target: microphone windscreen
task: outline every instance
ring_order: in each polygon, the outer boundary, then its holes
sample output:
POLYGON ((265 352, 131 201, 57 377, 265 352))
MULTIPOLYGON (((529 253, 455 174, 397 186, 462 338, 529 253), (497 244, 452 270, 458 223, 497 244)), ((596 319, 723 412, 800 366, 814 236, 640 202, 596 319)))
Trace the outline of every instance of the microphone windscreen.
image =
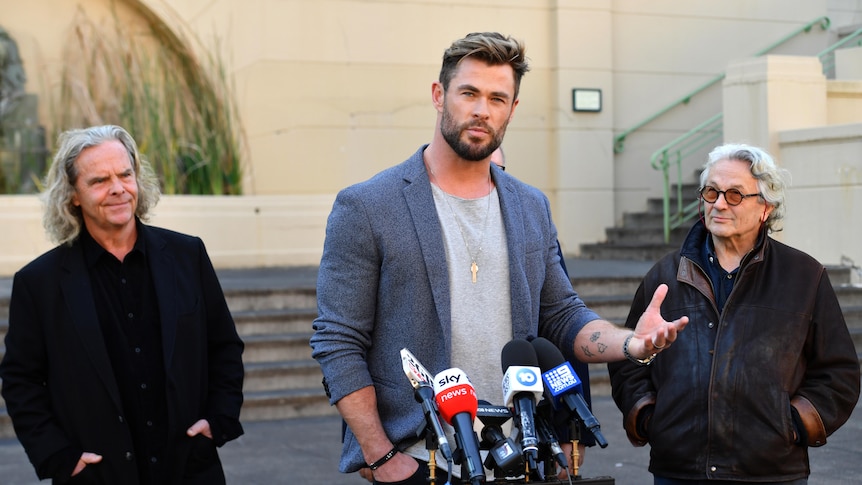
POLYGON ((533 340, 531 343, 534 349, 538 362, 538 367, 544 372, 554 368, 565 363, 566 361, 562 353, 557 346, 545 338, 540 337, 533 340))
POLYGON ((522 339, 515 339, 504 345, 501 354, 501 359, 502 371, 505 373, 508 368, 512 366, 516 366, 539 367, 536 353, 533 346, 529 341, 522 339))
POLYGON ((451 425, 455 415, 465 412, 469 413, 471 421, 475 419, 478 407, 478 400, 475 390, 463 371, 457 368, 451 368, 437 374, 434 378, 435 401, 442 418, 451 425))

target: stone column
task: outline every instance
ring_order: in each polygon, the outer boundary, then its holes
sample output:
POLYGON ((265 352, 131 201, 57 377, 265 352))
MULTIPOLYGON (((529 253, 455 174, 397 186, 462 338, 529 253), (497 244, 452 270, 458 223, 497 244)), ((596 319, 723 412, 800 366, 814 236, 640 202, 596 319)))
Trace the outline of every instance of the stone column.
POLYGON ((741 142, 759 146, 766 149, 780 161, 780 157, 777 134, 781 131, 827 125, 826 92, 826 81, 820 61, 815 57, 783 56, 765 56, 734 61, 729 64, 723 86, 724 138, 725 142, 741 142))

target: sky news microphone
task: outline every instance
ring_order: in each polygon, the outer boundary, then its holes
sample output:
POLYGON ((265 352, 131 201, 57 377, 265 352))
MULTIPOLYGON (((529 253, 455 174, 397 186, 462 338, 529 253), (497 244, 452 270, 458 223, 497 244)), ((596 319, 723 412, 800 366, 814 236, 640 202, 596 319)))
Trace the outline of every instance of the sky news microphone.
POLYGON ((438 448, 447 462, 453 460, 452 451, 450 445, 438 417, 438 411, 434 397, 435 394, 430 373, 407 348, 401 349, 402 367, 414 390, 414 397, 422 406, 428 428, 435 436, 438 448))
POLYGON ((538 449, 539 441, 535 421, 536 402, 542 397, 544 389, 542 383, 535 350, 528 340, 517 339, 509 342, 503 348, 501 355, 501 362, 504 375, 502 384, 505 406, 513 408, 515 417, 521 436, 520 442, 522 450, 531 470, 537 470, 538 449))
POLYGON ((471 484, 479 484, 485 482, 485 474, 479 449, 479 440, 473 428, 473 422, 476 416, 478 405, 478 400, 474 388, 463 371, 457 368, 451 368, 437 374, 433 379, 436 404, 442 418, 448 423, 454 427, 458 449, 456 463, 462 464, 462 478, 468 478, 471 484))
POLYGON ((546 339, 539 337, 532 341, 542 372, 542 377, 549 395, 549 400, 553 403, 555 408, 560 406, 561 401, 567 407, 570 412, 575 412, 587 428, 592 432, 601 448, 607 447, 608 443, 602 434, 599 422, 592 413, 581 393, 581 381, 569 362, 567 362, 558 347, 546 339))

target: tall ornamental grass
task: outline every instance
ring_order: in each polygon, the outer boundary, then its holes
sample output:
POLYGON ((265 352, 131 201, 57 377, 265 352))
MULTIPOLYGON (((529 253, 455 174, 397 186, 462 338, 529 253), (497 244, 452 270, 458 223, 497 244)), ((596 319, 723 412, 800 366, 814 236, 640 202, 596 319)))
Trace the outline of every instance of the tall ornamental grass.
POLYGON ((67 45, 58 100, 52 111, 54 129, 60 131, 70 128, 101 124, 117 124, 127 129, 137 141, 141 152, 159 174, 165 194, 236 195, 241 193, 241 176, 240 150, 241 130, 233 89, 218 50, 196 49, 205 56, 200 59, 189 47, 189 41, 168 30, 155 18, 131 27, 114 13, 112 25, 97 25, 80 9, 73 21, 74 37, 67 45))

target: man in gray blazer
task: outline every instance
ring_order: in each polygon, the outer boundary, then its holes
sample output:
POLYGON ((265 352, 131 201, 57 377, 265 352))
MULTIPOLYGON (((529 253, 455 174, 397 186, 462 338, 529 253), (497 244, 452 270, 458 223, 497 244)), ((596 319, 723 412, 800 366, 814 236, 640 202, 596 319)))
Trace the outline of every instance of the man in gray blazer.
POLYGON ((634 332, 601 319, 581 302, 561 266, 557 250, 557 236, 548 201, 540 191, 515 179, 490 162, 491 154, 500 144, 518 101, 520 78, 529 69, 521 42, 497 33, 476 33, 454 42, 445 53, 439 79, 431 85, 432 102, 438 114, 433 138, 406 161, 338 194, 328 221, 318 281, 318 313, 311 342, 314 357, 320 363, 329 397, 347 423, 340 468, 343 473, 361 470, 364 477, 377 483, 426 483, 428 453, 415 435, 424 418, 402 369, 400 350, 407 347, 432 374, 454 366, 463 369, 475 386, 479 399, 500 403, 500 351, 509 340, 542 336, 559 346, 566 357, 588 362, 604 362, 628 358, 645 363, 673 341, 689 319, 666 322, 658 311, 667 289, 661 287, 634 332))

